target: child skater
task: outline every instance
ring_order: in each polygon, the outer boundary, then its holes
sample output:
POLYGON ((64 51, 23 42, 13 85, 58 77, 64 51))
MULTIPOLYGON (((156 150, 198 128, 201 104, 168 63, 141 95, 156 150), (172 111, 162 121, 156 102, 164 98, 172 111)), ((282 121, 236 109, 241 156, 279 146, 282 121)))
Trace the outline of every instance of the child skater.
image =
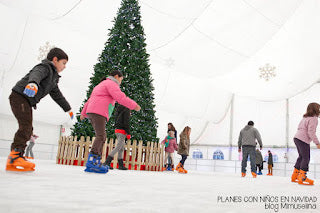
POLYGON ((268 174, 266 175, 270 176, 273 176, 273 156, 270 150, 268 150, 268 174))
POLYGON ((177 165, 176 170, 178 170, 179 173, 187 173, 187 170, 184 169, 184 164, 186 159, 189 154, 190 142, 190 138, 191 128, 188 126, 187 125, 181 133, 180 136, 180 142, 178 148, 178 154, 181 155, 182 158, 179 164, 177 165))
POLYGON ((164 140, 160 143, 165 144, 165 158, 163 159, 167 160, 169 156, 169 159, 170 157, 171 161, 168 160, 168 163, 166 168, 168 171, 172 171, 171 164, 172 162, 173 164, 173 156, 174 150, 176 150, 178 149, 175 137, 174 136, 174 131, 169 131, 168 136, 166 136, 164 140))
POLYGON ((109 77, 102 80, 93 90, 89 99, 85 104, 81 113, 81 120, 88 116, 95 131, 96 138, 95 139, 87 160, 85 172, 89 172, 102 173, 107 173, 109 168, 108 166, 102 164, 100 161, 101 160, 102 148, 105 142, 106 138, 105 126, 111 115, 113 111, 116 100, 120 104, 130 109, 138 111, 142 108, 134 101, 127 97, 120 89, 120 85, 123 79, 123 75, 120 71, 112 71, 109 77))
MULTIPOLYGON (((171 122, 169 123, 168 124, 168 128, 167 132, 169 133, 169 131, 174 131, 174 136, 176 139, 176 143, 178 139, 177 136, 177 132, 173 124, 171 122)), ((170 165, 171 163, 172 169, 173 171, 174 169, 174 165, 171 161, 171 159, 169 156, 168 161, 170 165)))
POLYGON ((130 116, 131 114, 130 109, 124 106, 120 105, 118 105, 115 115, 115 133, 118 141, 117 145, 111 152, 107 157, 106 162, 103 164, 106 165, 111 169, 113 169, 111 166, 111 162, 113 159, 115 154, 118 153, 118 156, 119 170, 127 170, 123 163, 123 154, 125 143, 125 138, 129 139, 131 138, 130 131, 130 116))
POLYGON ((33 134, 32 134, 30 139, 29 141, 29 145, 27 146, 25 158, 30 159, 34 159, 34 157, 32 149, 35 143, 35 141, 38 137, 37 135, 33 134), (29 156, 30 153, 30 158, 29 156))
POLYGON ((23 157, 27 141, 30 139, 33 130, 32 123, 33 118, 32 111, 32 107, 36 110, 36 104, 49 93, 51 97, 64 111, 69 113, 72 120, 73 118, 73 113, 69 104, 61 92, 58 86, 58 82, 60 77, 59 73, 65 69, 68 58, 67 54, 62 50, 58 48, 52 48, 49 52, 46 59, 39 64, 32 68, 33 69, 19 81, 16 84, 13 88, 9 98, 12 111, 18 122, 19 128, 15 134, 13 142, 11 145, 11 151, 7 159, 6 170, 13 171, 35 171, 35 164, 28 161, 23 157))
POLYGON ((294 137, 294 142, 297 148, 299 156, 297 159, 291 179, 292 182, 298 182, 298 184, 313 185, 314 181, 308 178, 307 178, 306 174, 309 168, 310 154, 310 142, 312 141, 316 144, 318 149, 320 149, 319 141, 316 135, 316 130, 318 123, 318 119, 320 112, 320 105, 317 103, 310 103, 307 108, 307 112, 303 116, 302 120, 299 124, 298 129, 294 137))
POLYGON ((256 149, 256 171, 260 170, 259 171, 257 174, 258 175, 262 175, 263 163, 263 158, 261 153, 259 149, 256 149))

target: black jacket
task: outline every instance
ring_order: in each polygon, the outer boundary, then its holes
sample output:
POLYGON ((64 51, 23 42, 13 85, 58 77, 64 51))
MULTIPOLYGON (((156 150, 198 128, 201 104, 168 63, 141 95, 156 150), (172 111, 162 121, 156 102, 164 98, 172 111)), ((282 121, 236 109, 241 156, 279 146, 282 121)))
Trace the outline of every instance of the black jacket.
POLYGON ((273 164, 273 157, 271 153, 269 153, 268 160, 268 164, 271 165, 273 164))
POLYGON ((115 117, 115 129, 118 129, 125 130, 128 135, 130 135, 130 110, 126 107, 119 104, 116 110, 115 117))
POLYGON ((45 59, 41 63, 37 65, 27 74, 19 81, 15 85, 12 90, 24 96, 29 102, 31 106, 36 108, 36 104, 44 97, 48 94, 50 94, 51 98, 66 112, 72 109, 69 104, 61 92, 58 86, 59 79, 61 76, 59 75, 51 61, 45 59), (32 83, 37 84, 38 88, 38 92, 34 97, 30 97, 26 96, 23 92, 27 84, 32 83))

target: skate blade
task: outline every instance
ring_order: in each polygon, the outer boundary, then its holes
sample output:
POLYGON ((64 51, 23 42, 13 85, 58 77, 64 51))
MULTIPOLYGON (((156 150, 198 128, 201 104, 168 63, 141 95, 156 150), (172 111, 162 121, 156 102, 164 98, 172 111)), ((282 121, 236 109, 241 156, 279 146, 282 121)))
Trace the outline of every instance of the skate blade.
POLYGON ((17 167, 13 166, 7 166, 6 169, 6 171, 22 172, 31 172, 35 171, 35 168, 34 167, 30 168, 17 167))
POLYGON ((99 173, 103 174, 104 172, 104 174, 108 172, 108 170, 104 171, 94 169, 90 168, 87 168, 83 171, 93 173, 99 173))
POLYGON ((303 185, 314 185, 314 182, 310 182, 312 183, 308 182, 301 182, 303 183, 299 182, 298 183, 298 184, 303 185))

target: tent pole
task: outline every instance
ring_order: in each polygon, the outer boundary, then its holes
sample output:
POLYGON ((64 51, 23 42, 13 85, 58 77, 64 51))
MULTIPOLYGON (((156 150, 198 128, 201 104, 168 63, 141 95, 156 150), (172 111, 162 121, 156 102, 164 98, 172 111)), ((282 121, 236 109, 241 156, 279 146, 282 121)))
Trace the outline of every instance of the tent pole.
POLYGON ((286 162, 287 163, 288 163, 288 159, 287 155, 288 157, 289 145, 289 100, 287 97, 286 102, 286 160, 285 158, 286 162))
POLYGON ((230 109, 230 120, 229 137, 229 160, 233 159, 232 158, 232 148, 233 134, 233 130, 234 114, 234 94, 232 94, 231 104, 230 109))

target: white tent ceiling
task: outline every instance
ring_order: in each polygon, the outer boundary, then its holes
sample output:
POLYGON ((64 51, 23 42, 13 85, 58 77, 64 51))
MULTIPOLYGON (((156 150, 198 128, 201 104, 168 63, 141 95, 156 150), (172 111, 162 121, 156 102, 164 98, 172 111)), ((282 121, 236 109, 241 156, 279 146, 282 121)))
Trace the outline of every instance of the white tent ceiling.
MULTIPOLYGON (((280 101, 297 94, 319 81, 320 35, 320 1, 316 0, 305 1, 299 0, 178 0, 172 1, 140 0, 142 20, 146 36, 147 50, 150 55, 151 70, 154 80, 156 108, 160 126, 159 130, 162 135, 168 121, 173 121, 180 129, 187 124, 194 124, 194 138, 198 138, 208 123, 220 123, 227 113, 232 94, 264 101, 280 101), (259 69, 268 63, 275 67, 276 76, 268 81, 261 79, 259 69)), ((54 0, 0 0, 0 24, 2 31, 0 35, 0 108, 2 114, 11 114, 10 107, 7 99, 14 84, 38 62, 39 49, 47 43, 62 48, 68 53, 70 59, 60 81, 60 87, 76 112, 84 99, 93 67, 107 40, 107 32, 113 25, 113 20, 120 5, 121 0, 54 0)), ((35 114, 35 120, 56 124, 63 124, 69 119, 50 98, 44 98, 35 114)))

